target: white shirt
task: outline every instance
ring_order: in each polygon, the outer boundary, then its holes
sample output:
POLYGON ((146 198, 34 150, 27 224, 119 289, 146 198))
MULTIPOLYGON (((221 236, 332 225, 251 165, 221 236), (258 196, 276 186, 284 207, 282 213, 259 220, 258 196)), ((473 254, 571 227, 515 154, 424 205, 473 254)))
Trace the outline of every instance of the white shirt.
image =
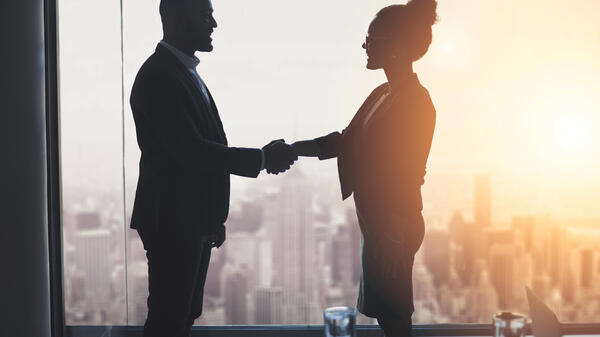
MULTIPOLYGON (((208 105, 210 105, 210 97, 208 93, 208 89, 198 73, 196 69, 200 62, 200 61, 197 57, 188 55, 163 40, 158 43, 163 46, 169 50, 184 66, 195 78, 208 105)), ((261 170, 264 169, 265 160, 264 155, 264 151, 261 150, 261 170)))

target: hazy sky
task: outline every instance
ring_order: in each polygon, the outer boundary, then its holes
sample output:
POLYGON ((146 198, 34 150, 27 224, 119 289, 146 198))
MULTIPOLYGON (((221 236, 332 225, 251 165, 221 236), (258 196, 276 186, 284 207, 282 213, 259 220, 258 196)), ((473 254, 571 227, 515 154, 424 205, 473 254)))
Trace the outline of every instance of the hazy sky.
MULTIPOLYGON (((415 71, 432 97, 439 115, 428 170, 431 177, 425 187, 426 194, 453 182, 442 180, 484 172, 493 175, 495 199, 507 210, 527 211, 532 198, 560 195, 558 203, 567 209, 563 215, 592 215, 600 199, 600 135, 600 22, 597 18, 600 1, 592 0, 549 1, 545 0, 438 0, 440 21, 435 27, 433 43, 428 54, 415 65, 415 71)), ((356 0, 311 0, 297 1, 275 0, 213 0, 218 26, 214 34, 214 53, 198 53, 201 61, 198 71, 207 83, 218 105, 231 144, 237 146, 261 146, 272 139, 282 137, 289 141, 317 136, 343 128, 372 89, 385 80, 382 72, 365 70, 365 54, 361 47, 368 24, 379 8, 395 2, 356 0)), ((60 0, 60 24, 63 169, 65 184, 102 183, 118 184, 122 173, 122 138, 120 24, 119 0, 60 0)), ((137 146, 128 103, 129 93, 135 74, 162 36, 156 0, 124 0, 125 161, 128 177, 136 178, 137 146)), ((335 176, 334 164, 307 160, 304 167, 310 172, 322 171, 335 176)), ((552 201, 533 211, 553 212, 552 201)))

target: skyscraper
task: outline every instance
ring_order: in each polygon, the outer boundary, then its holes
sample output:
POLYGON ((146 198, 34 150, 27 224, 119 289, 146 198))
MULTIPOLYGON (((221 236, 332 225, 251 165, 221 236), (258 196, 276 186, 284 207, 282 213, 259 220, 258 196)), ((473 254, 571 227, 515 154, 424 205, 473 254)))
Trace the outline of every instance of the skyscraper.
POLYGON ((331 250, 331 259, 330 263, 331 268, 332 280, 333 284, 350 283, 352 279, 353 265, 354 261, 352 260, 353 254, 352 244, 349 226, 342 225, 344 226, 338 226, 337 232, 332 239, 330 248, 331 250))
POLYGON ((424 242, 424 261, 428 271, 433 275, 434 282, 437 288, 438 287, 447 282, 450 272, 450 240, 448 231, 438 230, 428 230, 426 234, 424 242))
POLYGON ((524 243, 525 250, 528 252, 531 252, 533 247, 534 231, 534 217, 530 216, 519 216, 517 217, 513 217, 511 221, 511 225, 513 230, 518 231, 521 233, 524 243))
POLYGON ((100 227, 100 217, 98 213, 94 212, 84 212, 76 215, 77 223, 77 228, 74 240, 75 252, 74 257, 77 268, 85 274, 85 279, 86 295, 101 306, 108 304, 110 300, 111 279, 110 279, 113 263, 109 257, 112 250, 112 240, 110 231, 100 227))
POLYGON ((283 292, 281 288, 277 287, 272 287, 268 288, 264 287, 258 287, 255 292, 255 324, 281 324, 282 320, 283 298, 283 292))
POLYGON ((495 289, 498 296, 498 303, 499 309, 510 309, 513 304, 515 293, 516 280, 515 269, 515 261, 516 257, 512 246, 505 244, 498 244, 491 247, 489 263, 490 269, 491 282, 495 289))
POLYGON ((224 289, 225 301, 225 318, 226 324, 248 324, 248 317, 247 313, 248 305, 247 301, 248 287, 246 276, 250 271, 246 268, 238 270, 234 270, 225 275, 224 289))
POLYGON ((591 288, 594 284, 594 251, 589 248, 585 248, 580 250, 580 282, 579 286, 585 289, 591 288))
POLYGON ((553 285, 559 285, 563 283, 562 281, 565 275, 567 260, 567 234, 566 230, 557 226, 551 228, 550 237, 550 244, 547 246, 545 255, 547 263, 550 267, 550 275, 553 285))
POLYGON ((312 205, 312 194, 307 177, 296 168, 286 174, 281 187, 280 195, 273 201, 274 205, 267 210, 276 215, 272 218, 273 224, 273 250, 274 285, 283 288, 283 324, 304 324, 308 322, 315 323, 320 320, 319 309, 316 305, 316 299, 317 285, 314 277, 315 273, 316 253, 314 245, 315 238, 312 205))

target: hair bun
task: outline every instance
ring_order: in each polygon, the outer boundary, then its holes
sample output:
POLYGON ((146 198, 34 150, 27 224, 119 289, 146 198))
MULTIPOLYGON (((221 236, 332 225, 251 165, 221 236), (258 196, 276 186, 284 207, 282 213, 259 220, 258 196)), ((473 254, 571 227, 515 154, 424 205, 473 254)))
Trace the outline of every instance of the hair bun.
POLYGON ((428 26, 432 26, 438 19, 436 11, 437 7, 437 0, 409 0, 406 6, 408 10, 410 10, 416 22, 420 24, 428 26))

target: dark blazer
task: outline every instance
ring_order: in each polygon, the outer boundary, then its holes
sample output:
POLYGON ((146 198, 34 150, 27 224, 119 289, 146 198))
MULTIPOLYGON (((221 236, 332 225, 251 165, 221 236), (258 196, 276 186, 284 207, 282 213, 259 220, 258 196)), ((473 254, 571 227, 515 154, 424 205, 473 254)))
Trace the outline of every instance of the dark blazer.
POLYGON ((364 122, 371 108, 388 88, 388 83, 380 85, 367 98, 346 129, 316 139, 320 149, 320 160, 338 157, 338 168, 343 200, 355 193, 370 209, 414 212, 423 210, 420 187, 424 182, 427 161, 432 141, 435 124, 436 112, 427 90, 421 86, 415 74, 397 92, 392 93, 371 117, 365 127, 364 122))
POLYGON ((215 233, 226 221, 229 209, 230 185, 230 174, 256 178, 261 168, 261 150, 229 147, 217 109, 212 97, 206 101, 195 78, 169 50, 159 44, 154 54, 149 57, 138 72, 131 93, 130 102, 136 127, 137 139, 141 152, 139 175, 131 223, 131 227, 142 231, 156 233, 167 230, 179 231, 184 235, 205 235, 215 233))

